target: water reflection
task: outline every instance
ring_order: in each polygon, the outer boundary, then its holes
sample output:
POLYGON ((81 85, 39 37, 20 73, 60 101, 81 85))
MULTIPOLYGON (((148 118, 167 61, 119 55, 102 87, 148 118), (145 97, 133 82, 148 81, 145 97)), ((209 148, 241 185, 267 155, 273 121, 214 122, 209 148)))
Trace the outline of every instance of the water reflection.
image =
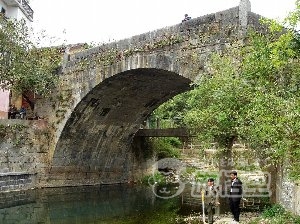
POLYGON ((123 219, 122 217, 138 213, 145 213, 162 203, 153 193, 151 188, 141 187, 134 187, 123 185, 114 185, 112 186, 84 187, 60 188, 56 188, 37 190, 33 190, 25 192, 18 192, 7 194, 1 194, 0 215, 0 223, 5 224, 32 224, 36 223, 43 224, 62 224, 103 223, 105 219, 109 223, 113 223, 113 220, 123 219))
MULTIPOLYGON (((50 189, 31 190, 24 192, 0 193, 0 224, 104 224, 108 223, 121 224, 137 223, 150 224, 158 223, 162 224, 187 223, 182 221, 182 217, 193 214, 197 219, 201 219, 202 210, 201 206, 202 202, 200 197, 195 197, 192 193, 194 187, 187 184, 181 194, 175 197, 180 187, 175 185, 148 186, 108 185, 104 186, 90 187, 48 188, 50 189)), ((220 198, 224 200, 224 205, 215 215, 222 214, 229 210, 225 198, 220 198)), ((243 212, 250 208, 244 207, 243 212)), ((265 206, 261 203, 260 206, 265 206)))

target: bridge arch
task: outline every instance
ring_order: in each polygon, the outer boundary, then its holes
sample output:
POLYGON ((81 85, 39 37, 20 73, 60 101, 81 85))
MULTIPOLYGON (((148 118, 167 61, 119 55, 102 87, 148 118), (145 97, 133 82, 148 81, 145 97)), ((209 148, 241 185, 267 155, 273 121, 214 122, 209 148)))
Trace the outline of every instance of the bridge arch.
POLYGON ((94 87, 76 106, 65 125, 57 144, 53 157, 51 173, 59 180, 64 181, 63 185, 69 185, 68 181, 80 183, 85 184, 88 179, 92 185, 98 182, 105 183, 118 183, 130 180, 136 164, 135 152, 132 151, 131 144, 134 136, 142 123, 149 115, 149 114, 161 104, 174 96, 190 89, 191 80, 173 72, 161 69, 149 68, 138 68, 119 73, 104 80, 94 87), (69 179, 65 177, 69 175, 69 179))
MULTIPOLYGON (((71 55, 66 55, 61 77, 62 83, 60 93, 69 96, 60 111, 67 111, 56 118, 56 130, 53 147, 49 150, 51 164, 48 182, 54 181, 52 186, 106 183, 120 183, 130 180, 137 168, 137 159, 130 145, 134 136, 141 124, 150 113, 161 104, 176 95, 190 89, 191 82, 197 79, 206 69, 208 59, 212 52, 221 52, 238 42, 243 42, 245 31, 249 27, 259 27, 259 15, 250 12, 248 4, 236 7, 190 20, 184 23, 143 34, 127 39, 90 49, 71 55)), ((244 0, 240 3, 249 1, 244 0)))

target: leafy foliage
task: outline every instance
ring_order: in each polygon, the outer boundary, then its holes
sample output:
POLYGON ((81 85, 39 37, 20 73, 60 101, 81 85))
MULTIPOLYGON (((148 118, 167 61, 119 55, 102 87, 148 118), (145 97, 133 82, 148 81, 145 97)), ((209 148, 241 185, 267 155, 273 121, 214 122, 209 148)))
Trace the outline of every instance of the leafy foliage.
POLYGON ((181 127, 185 125, 183 121, 183 118, 186 112, 189 108, 189 107, 186 100, 189 96, 188 92, 176 96, 174 97, 166 103, 165 103, 161 105, 153 112, 151 116, 156 119, 162 120, 166 119, 168 120, 172 120, 177 127, 181 127))
POLYGON ((281 205, 277 204, 274 205, 265 209, 260 217, 250 222, 252 224, 261 223, 272 224, 276 224, 295 223, 300 223, 300 217, 292 214, 284 209, 281 205))
POLYGON ((194 178, 196 182, 205 183, 206 183, 209 178, 214 178, 216 180, 218 178, 218 174, 214 173, 204 173, 200 171, 197 171, 195 174, 194 178))
POLYGON ((149 175, 147 175, 143 176, 140 180, 140 183, 144 184, 145 186, 154 185, 155 183, 156 182, 160 183, 164 183, 166 184, 167 180, 166 182, 166 177, 159 172, 158 171, 153 174, 149 175))
POLYGON ((187 110, 183 121, 190 127, 197 130, 198 138, 204 143, 209 144, 216 141, 220 146, 225 148, 231 144, 232 139, 234 139, 239 135, 238 131, 239 123, 238 117, 242 108, 248 100, 247 97, 246 92, 247 85, 237 78, 238 76, 238 71, 231 65, 234 63, 234 58, 224 58, 219 55, 214 55, 212 58, 213 75, 207 74, 202 76, 197 85, 190 93, 190 96, 187 101, 189 106, 189 110, 187 110))
POLYGON ((169 158, 177 158, 180 156, 180 152, 178 148, 177 148, 179 144, 179 140, 176 140, 176 138, 171 138, 168 137, 164 138, 151 138, 151 143, 154 150, 158 159, 169 158))
POLYGON ((300 175, 298 170, 300 155, 300 90, 300 47, 299 34, 294 31, 300 19, 300 1, 296 1, 296 8, 282 24, 272 20, 261 20, 262 25, 267 28, 263 33, 250 29, 244 43, 233 43, 229 49, 221 54, 215 54, 211 56, 210 66, 207 72, 201 76, 194 89, 183 96, 176 97, 178 101, 173 100, 162 106, 165 110, 157 110, 156 113, 161 113, 165 116, 173 116, 178 113, 183 119, 184 124, 196 130, 199 139, 208 145, 212 142, 217 142, 220 148, 230 148, 233 140, 239 139, 247 142, 261 160, 263 166, 275 165, 281 163, 285 160, 289 161, 289 172, 292 178, 300 179, 300 175))
MULTIPOLYGON (((241 126, 240 130, 245 139, 261 158, 265 159, 265 164, 275 164, 289 158, 293 154, 299 150, 299 134, 295 134, 299 132, 299 106, 300 100, 299 89, 300 75, 299 56, 299 51, 294 44, 297 37, 294 32, 293 29, 289 30, 269 19, 263 22, 270 28, 268 33, 264 35, 252 32, 250 35, 250 43, 244 49, 242 68, 242 77, 250 84, 252 99, 245 108, 241 117, 241 126)), ((297 166, 297 163, 290 163, 291 167, 291 176, 298 179, 300 174, 296 174, 295 170, 297 166)))
POLYGON ((268 218, 275 217, 277 215, 282 214, 286 211, 285 210, 281 205, 277 204, 276 204, 272 206, 271 207, 264 210, 262 214, 263 217, 268 218))
POLYGON ((30 90, 42 95, 45 95, 52 91, 58 78, 55 74, 61 60, 61 55, 58 48, 36 48, 37 44, 33 42, 33 37, 30 29, 26 25, 25 21, 8 20, 1 16, 0 21, 1 30, 0 31, 0 87, 4 89, 11 89, 17 92, 22 93, 30 90))

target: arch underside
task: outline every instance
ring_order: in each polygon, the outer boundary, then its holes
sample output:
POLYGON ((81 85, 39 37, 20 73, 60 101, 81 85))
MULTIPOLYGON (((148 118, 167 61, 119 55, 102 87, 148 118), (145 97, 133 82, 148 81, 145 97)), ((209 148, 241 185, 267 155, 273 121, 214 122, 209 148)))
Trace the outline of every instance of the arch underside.
POLYGON ((176 95, 190 89, 191 80, 172 72, 158 69, 136 69, 123 72, 106 79, 90 91, 75 108, 66 124, 56 147, 54 154, 51 175, 57 180, 71 182, 75 180, 78 182, 83 181, 88 181, 92 184, 101 183, 120 183, 130 180, 136 161, 131 145, 134 135, 151 112, 164 102, 176 95))

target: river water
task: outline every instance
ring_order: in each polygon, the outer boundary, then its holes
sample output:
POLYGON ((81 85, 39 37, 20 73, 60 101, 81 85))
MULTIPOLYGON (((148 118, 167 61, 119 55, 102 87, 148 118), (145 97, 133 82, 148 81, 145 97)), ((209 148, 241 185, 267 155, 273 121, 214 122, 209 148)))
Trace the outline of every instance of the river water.
POLYGON ((174 219, 168 214, 174 214, 180 206, 180 196, 167 199, 160 198, 153 194, 152 189, 148 187, 121 185, 104 185, 106 186, 88 187, 79 187, 57 188, 42 189, 25 191, 26 192, 2 193, 0 197, 0 224, 76 224, 121 223, 174 223, 174 219), (158 219, 162 221, 156 222, 152 219, 158 219))
MULTIPOLYGON (((184 217, 192 215, 201 219, 200 214, 202 214, 201 201, 201 197, 193 187, 187 186, 182 187, 178 186, 167 186, 158 187, 131 185, 103 185, 99 186, 54 188, 36 189, 25 191, 6 193, 0 193, 0 224, 177 224, 188 223, 182 221, 184 217)), ((216 215, 224 213, 227 209, 225 205, 221 210, 216 210, 216 215)))

